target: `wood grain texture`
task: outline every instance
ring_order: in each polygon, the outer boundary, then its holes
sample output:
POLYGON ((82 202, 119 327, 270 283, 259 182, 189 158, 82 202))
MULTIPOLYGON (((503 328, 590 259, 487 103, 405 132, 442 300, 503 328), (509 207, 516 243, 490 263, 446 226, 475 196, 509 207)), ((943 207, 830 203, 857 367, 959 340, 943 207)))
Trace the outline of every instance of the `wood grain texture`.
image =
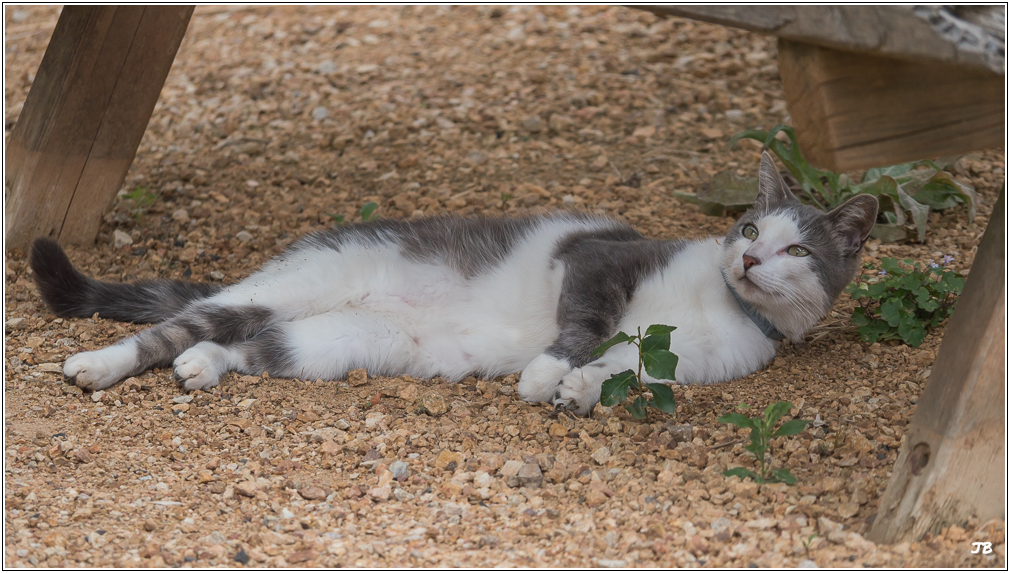
POLYGON ((860 5, 834 6, 825 5, 809 6, 745 6, 723 5, 637 6, 655 13, 686 17, 778 36, 789 40, 847 51, 860 51, 893 58, 937 61, 1005 74, 1005 6, 882 6, 860 5))
POLYGON ((68 6, 63 10, 7 148, 5 223, 7 247, 24 249, 36 236, 52 236, 64 243, 85 244, 94 241, 102 215, 121 186, 138 147, 193 10, 192 6, 68 6))
POLYGON ((945 334, 936 360, 899 454, 888 486, 868 538, 879 543, 911 542, 951 524, 964 525, 971 515, 984 522, 992 518, 1005 518, 1006 486, 1006 314, 1005 275, 1006 265, 1004 197, 1000 197, 981 242, 964 290, 945 334))
POLYGON ((935 62, 912 62, 831 49, 779 39, 779 68, 787 101, 803 155, 813 164, 839 172, 962 153, 1004 145, 1004 76, 935 62))

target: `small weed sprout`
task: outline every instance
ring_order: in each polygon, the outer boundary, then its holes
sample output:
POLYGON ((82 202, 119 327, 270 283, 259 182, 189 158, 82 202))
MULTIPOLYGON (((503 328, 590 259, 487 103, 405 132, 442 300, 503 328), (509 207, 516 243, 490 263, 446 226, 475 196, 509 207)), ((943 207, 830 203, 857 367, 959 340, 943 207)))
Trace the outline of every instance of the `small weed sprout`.
POLYGON ((327 214, 331 219, 335 225, 342 225, 346 222, 344 215, 340 214, 328 213, 327 214))
MULTIPOLYGON (((749 477, 758 483, 785 483, 789 485, 796 483, 796 479, 786 468, 773 469, 766 459, 766 455, 770 458, 771 438, 796 435, 803 431, 811 421, 795 419, 786 422, 773 431, 776 422, 793 407, 789 401, 780 401, 767 407, 764 411, 764 415, 750 418, 740 413, 730 413, 718 418, 719 422, 750 429, 750 443, 743 448, 757 459, 759 464, 759 471, 757 472, 741 467, 732 468, 723 472, 725 476, 749 477)), ((750 407, 742 403, 738 408, 745 409, 750 407)))
POLYGON ((947 256, 938 263, 932 261, 924 266, 909 259, 900 261, 890 258, 883 257, 879 271, 873 264, 865 264, 864 268, 871 271, 877 271, 876 275, 862 276, 848 287, 847 291, 859 304, 851 315, 852 322, 857 325, 863 342, 871 343, 881 340, 900 340, 914 348, 921 344, 928 330, 934 329, 952 313, 957 298, 964 286, 965 279, 944 266, 954 258, 947 256))
POLYGON ((625 409, 638 419, 644 419, 647 415, 647 407, 651 406, 664 412, 675 413, 676 404, 672 389, 664 383, 642 383, 643 366, 648 375, 658 380, 674 381, 678 357, 669 351, 670 341, 670 334, 676 327, 661 325, 650 325, 643 336, 639 327, 637 335, 633 336, 620 332, 596 348, 590 355, 594 358, 601 356, 612 346, 622 343, 633 344, 638 348, 638 371, 628 370, 615 374, 602 384, 600 403, 604 406, 613 406, 623 402, 625 409), (636 395, 629 399, 629 393, 636 395))
POLYGON ((374 213, 378 206, 377 202, 371 201, 362 206, 360 213, 363 222, 367 222, 375 218, 374 213))
POLYGON ((147 187, 138 186, 131 192, 124 195, 123 197, 132 201, 134 205, 132 214, 135 219, 139 221, 141 217, 154 202, 158 196, 147 187))
POLYGON ((506 211, 508 204, 508 202, 514 198, 513 194, 503 192, 500 194, 501 198, 501 203, 500 208, 502 212, 506 211))
POLYGON ((807 537, 801 540, 807 557, 809 557, 810 552, 813 540, 817 538, 817 534, 812 534, 807 537))

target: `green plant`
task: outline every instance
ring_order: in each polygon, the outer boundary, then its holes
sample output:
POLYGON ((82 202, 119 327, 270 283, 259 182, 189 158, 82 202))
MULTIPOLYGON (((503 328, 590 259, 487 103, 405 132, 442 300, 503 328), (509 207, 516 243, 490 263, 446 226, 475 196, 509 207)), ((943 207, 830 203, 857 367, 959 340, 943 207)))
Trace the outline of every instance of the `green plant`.
MULTIPOLYGON (((803 431, 810 421, 795 419, 785 422, 773 431, 776 422, 793 407, 789 401, 780 401, 767 407, 764 411, 764 415, 750 418, 740 413, 733 412, 720 417, 718 421, 751 430, 749 443, 743 448, 759 461, 759 471, 757 472, 741 467, 732 468, 723 472, 725 476, 749 477, 758 483, 785 483, 792 486, 797 480, 786 468, 772 469, 765 456, 770 458, 771 438, 796 435, 803 431)), ((750 407, 742 403, 738 408, 745 409, 750 407)))
POLYGON ((859 304, 852 313, 852 322, 858 327, 862 339, 869 344, 878 340, 903 340, 908 346, 916 347, 920 345, 929 329, 933 329, 949 316, 964 285, 965 279, 945 266, 953 259, 947 255, 939 264, 933 261, 924 266, 909 259, 899 260, 883 257, 879 271, 871 262, 863 266, 869 270, 877 270, 876 276, 861 275, 858 280, 847 287, 847 291, 859 304))
MULTIPOLYGON (((364 223, 375 218, 374 212, 378 206, 377 202, 371 201, 362 206, 360 210, 360 215, 364 223)), ((343 214, 326 213, 336 225, 342 225, 346 223, 346 219, 343 214)))
MULTIPOLYGON (((881 203, 878 223, 873 235, 883 240, 900 240, 908 237, 904 227, 910 218, 920 242, 924 240, 929 211, 947 209, 962 203, 967 205, 969 222, 974 220, 977 202, 974 187, 957 180, 946 169, 950 164, 924 160, 868 170, 858 184, 848 175, 818 169, 809 164, 801 154, 793 128, 785 125, 777 125, 769 130, 745 130, 735 135, 729 142, 730 148, 742 139, 752 139, 760 142, 776 155, 790 173, 795 177, 803 191, 800 198, 825 210, 831 210, 859 193, 875 195, 881 203), (788 143, 776 138, 779 133, 786 134, 788 143)), ((756 196, 757 188, 756 180, 749 180, 750 198, 756 196)), ((726 184, 714 179, 716 186, 726 184)), ((740 181, 734 180, 737 187, 741 186, 740 181)))
POLYGON ((676 327, 661 325, 650 325, 643 336, 639 327, 637 335, 629 335, 621 331, 592 351, 592 358, 601 356, 612 346, 622 343, 635 345, 638 350, 638 365, 637 372, 629 369, 613 375, 602 384, 600 403, 605 406, 613 406, 624 402, 624 408, 639 420, 647 417, 647 407, 651 406, 664 412, 674 413, 676 409, 676 402, 671 388, 663 383, 642 383, 642 370, 655 379, 674 381, 678 359, 677 355, 669 351, 670 341, 670 334, 676 327), (635 396, 629 399, 629 392, 635 396))
POLYGON ((809 555, 813 540, 817 538, 817 534, 812 534, 801 540, 806 554, 809 558, 809 555))
POLYGON ((509 201, 514 198, 513 194, 501 192, 501 202, 500 209, 504 212, 506 209, 509 201))
POLYGON ((371 220, 375 218, 374 213, 378 206, 377 202, 371 201, 362 206, 360 213, 362 221, 366 222, 371 220))
POLYGON ((133 191, 122 196, 132 201, 133 205, 132 213, 135 219, 139 220, 143 213, 155 202, 157 195, 146 187, 137 186, 133 191))

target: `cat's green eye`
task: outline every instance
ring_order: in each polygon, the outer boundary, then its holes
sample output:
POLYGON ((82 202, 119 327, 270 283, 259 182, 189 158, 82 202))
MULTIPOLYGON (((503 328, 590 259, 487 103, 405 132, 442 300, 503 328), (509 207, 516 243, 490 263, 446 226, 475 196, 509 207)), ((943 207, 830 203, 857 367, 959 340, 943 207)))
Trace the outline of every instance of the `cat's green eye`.
POLYGON ((742 231, 743 236, 748 239, 753 241, 757 238, 759 234, 757 228, 752 224, 746 224, 742 231))
POLYGON ((787 253, 792 256, 801 257, 807 256, 810 254, 808 250, 801 246, 797 245, 793 245, 787 249, 787 253))

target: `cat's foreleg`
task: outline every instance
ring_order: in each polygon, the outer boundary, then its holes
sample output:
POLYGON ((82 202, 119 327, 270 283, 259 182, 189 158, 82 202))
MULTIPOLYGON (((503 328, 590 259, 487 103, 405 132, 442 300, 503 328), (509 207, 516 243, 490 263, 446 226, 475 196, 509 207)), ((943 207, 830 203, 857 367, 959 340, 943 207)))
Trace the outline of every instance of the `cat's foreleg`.
POLYGON ((224 344, 231 344, 251 338, 269 323, 272 314, 267 308, 251 306, 231 307, 202 303, 191 306, 174 318, 141 332, 114 345, 100 350, 81 353, 71 357, 64 363, 64 375, 77 386, 93 390, 105 388, 127 377, 141 373, 153 367, 166 366, 186 350, 202 341, 212 341, 224 344))
POLYGON ((565 409, 580 415, 587 415, 600 400, 602 384, 614 374, 630 369, 635 370, 638 365, 637 347, 630 345, 619 345, 611 348, 599 359, 567 373, 556 387, 552 402, 556 407, 565 409))

